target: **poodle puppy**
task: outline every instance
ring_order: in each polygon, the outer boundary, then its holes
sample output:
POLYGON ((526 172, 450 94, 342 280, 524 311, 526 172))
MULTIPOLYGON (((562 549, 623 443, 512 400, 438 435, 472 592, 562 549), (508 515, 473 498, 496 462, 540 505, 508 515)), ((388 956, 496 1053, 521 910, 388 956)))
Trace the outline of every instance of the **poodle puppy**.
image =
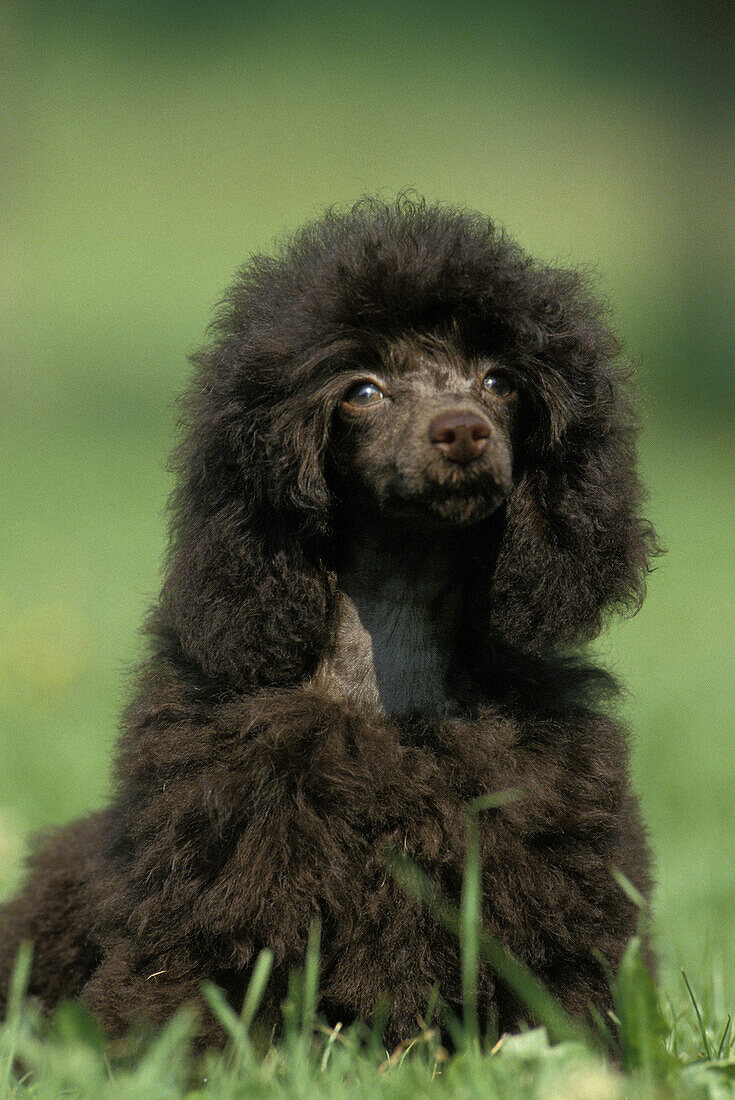
MULTIPOLYGON (((311 921, 321 919, 320 1010, 329 1021, 369 1020, 379 1001, 389 998, 388 1041, 414 1034, 435 982, 455 1012, 461 1003, 460 946, 385 870, 390 852, 404 851, 455 904, 460 897, 468 804, 479 795, 520 787, 522 798, 480 814, 484 926, 534 971, 571 1014, 611 1004, 600 954, 615 968, 636 925, 636 911, 610 873, 619 867, 645 896, 650 891, 649 854, 627 771, 626 732, 608 711, 615 683, 581 656, 578 647, 598 634, 608 612, 639 607, 655 536, 641 516, 626 365, 583 276, 537 263, 480 214, 402 198, 391 204, 369 199, 304 228, 273 257, 255 256, 230 289, 186 399, 166 579, 148 627, 152 648, 123 721, 110 807, 46 837, 36 848, 27 885, 0 913, 0 1009, 20 941, 35 943, 30 991, 47 1011, 62 997, 79 996, 114 1037, 143 1019, 159 1024, 213 979, 238 1008, 259 949, 271 948, 275 964, 263 1012, 276 1015, 291 969, 302 964, 311 921)), ((478 1002, 505 1030, 516 1025, 523 1010, 492 970, 480 968, 478 1002)), ((215 1021, 202 1011, 202 1042, 220 1041, 215 1021)))

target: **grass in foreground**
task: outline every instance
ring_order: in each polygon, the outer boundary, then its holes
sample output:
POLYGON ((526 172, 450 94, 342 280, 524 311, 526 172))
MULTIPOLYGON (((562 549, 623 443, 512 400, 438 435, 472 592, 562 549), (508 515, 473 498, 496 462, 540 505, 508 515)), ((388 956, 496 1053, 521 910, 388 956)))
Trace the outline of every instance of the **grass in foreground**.
POLYGON ((447 1021, 457 1051, 449 1055, 428 1015, 413 1041, 390 1052, 383 1049, 379 1029, 325 1027, 315 1014, 317 953, 312 953, 303 975, 295 975, 283 1011, 283 1032, 277 1044, 264 1043, 251 1022, 267 980, 270 959, 262 953, 241 1014, 233 1013, 215 986, 207 989, 207 1000, 229 1035, 228 1049, 194 1060, 190 1050, 196 1022, 190 1011, 181 1011, 162 1032, 131 1044, 110 1047, 94 1020, 79 1003, 63 1002, 48 1023, 21 996, 29 956, 19 959, 13 1002, 0 1032, 0 1095, 28 1097, 152 1098, 205 1097, 415 1097, 419 1095, 558 1100, 621 1100, 625 1097, 698 1097, 715 1099, 735 1095, 735 1036, 732 1022, 703 1020, 693 996, 687 1010, 676 1015, 669 1005, 662 1009, 633 941, 616 986, 616 1018, 605 1025, 613 1049, 605 1053, 599 1030, 552 1044, 546 1026, 501 1038, 478 1036, 470 1024, 447 1021))
MULTIPOLYGON (((625 1097, 701 1097, 710 1100, 735 1095, 735 1027, 732 1020, 706 1019, 686 975, 682 975, 689 1002, 682 1012, 662 1001, 642 960, 640 937, 632 938, 611 984, 614 1009, 605 1020, 597 1012, 586 1022, 572 1020, 522 964, 481 928, 479 913, 480 866, 471 816, 461 909, 434 894, 430 881, 408 860, 395 861, 392 869, 408 893, 458 934, 462 949, 463 1009, 461 1021, 442 1004, 436 989, 412 1040, 391 1051, 384 1049, 380 1024, 327 1027, 318 1018, 319 926, 312 927, 304 970, 292 974, 278 1041, 257 1033, 257 1011, 269 978, 273 956, 265 949, 257 959, 241 1011, 236 1014, 216 985, 204 985, 204 996, 228 1037, 227 1049, 195 1058, 192 1052, 197 1018, 184 1008, 161 1032, 111 1045, 89 1012, 77 1002, 62 1002, 49 1022, 24 998, 31 962, 31 946, 21 948, 11 988, 6 1022, 0 1027, 0 1096, 126 1098, 201 1097, 413 1097, 417 1095, 575 1100, 621 1100, 625 1097), (475 992, 479 959, 485 960, 530 1010, 540 1026, 515 1035, 483 1034, 479 1025, 475 992), (451 1055, 442 1043, 442 1034, 450 1039, 451 1055)), ((622 889, 633 889, 620 875, 622 889)), ((477 800, 476 811, 488 800, 477 800)))

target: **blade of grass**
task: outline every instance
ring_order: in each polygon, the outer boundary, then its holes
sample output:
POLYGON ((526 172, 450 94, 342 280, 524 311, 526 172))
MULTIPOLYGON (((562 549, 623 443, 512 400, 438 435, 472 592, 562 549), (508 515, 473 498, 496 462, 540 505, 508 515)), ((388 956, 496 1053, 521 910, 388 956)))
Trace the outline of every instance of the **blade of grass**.
POLYGON ((316 1010, 318 991, 320 956, 320 944, 321 922, 317 916, 312 922, 310 927, 303 978, 302 991, 302 1033, 307 1040, 312 1030, 316 1010))
POLYGON ((715 1059, 719 1061, 722 1056, 725 1047, 725 1043, 730 1029, 731 1021, 731 1016, 728 1015, 725 1027, 716 1053, 715 1059))
POLYGON ((467 1043, 463 1033, 463 1026, 462 1022, 446 1003, 442 1005, 441 1019, 443 1027, 448 1034, 454 1048, 459 1051, 466 1050, 467 1043))
POLYGON ((594 1005, 590 1005, 589 1010, 594 1024, 605 1043, 612 1052, 617 1052, 617 1045, 613 1035, 606 1023, 602 1015, 594 1005))
POLYGON ((424 1027, 426 1030, 430 1029, 433 1017, 439 1004, 440 990, 439 982, 437 980, 432 988, 424 1017, 424 1027))
POLYGON ((320 1064, 320 1068, 322 1072, 326 1071, 334 1045, 342 1029, 342 1023, 338 1022, 334 1028, 330 1029, 327 1041, 325 1045, 320 1064))
POLYGON ((208 982, 202 983, 202 993, 211 1010, 226 1032, 232 1043, 232 1058, 231 1063, 233 1072, 239 1073, 246 1058, 251 1052, 250 1030, 269 978, 273 960, 273 954, 269 949, 262 949, 257 958, 248 985, 240 1014, 234 1011, 221 989, 213 983, 208 982))
POLYGON ((385 1032, 392 1007, 392 1000, 389 995, 383 994, 377 998, 368 1035, 368 1049, 372 1058, 379 1062, 383 1057, 387 1053, 385 1048, 384 1037, 385 1032))
POLYGON ((672 1058, 666 1047, 667 1025, 660 1007, 654 983, 642 957, 640 937, 634 937, 628 944, 619 965, 613 991, 613 997, 617 1015, 622 1062, 625 1069, 632 1072, 641 1071, 650 1082, 665 1080, 673 1068, 672 1058))
POLYGON ((479 815, 481 811, 500 808, 520 799, 525 794, 519 787, 479 796, 472 800, 467 807, 466 822, 467 839, 460 909, 461 925, 460 937, 464 1032, 471 1046, 480 1050, 480 1032, 478 1010, 479 943, 482 920, 482 867, 479 838, 479 815))
POLYGON ((681 973, 690 998, 694 1007, 695 1012, 706 1055, 708 1061, 713 1061, 712 1051, 699 1007, 683 967, 681 973))
POLYGON ((29 983, 33 954, 33 947, 29 942, 23 942, 19 949, 9 985, 6 1018, 6 1026, 9 1030, 9 1041, 4 1074, 4 1092, 10 1095, 13 1070, 22 1021, 23 1001, 29 983))
POLYGON ((240 1015, 240 1019, 245 1031, 249 1034, 253 1019, 261 1002, 271 972, 273 961, 273 952, 268 949, 262 949, 257 958, 248 985, 240 1015))
POLYGON ((468 805, 468 815, 476 817, 479 812, 483 810, 501 808, 525 797, 525 791, 521 788, 509 788, 501 791, 479 796, 470 801, 468 805))
POLYGON ((296 969, 292 969, 289 974, 287 991, 286 996, 281 1005, 281 1010, 283 1022, 284 1047, 292 1048, 299 1032, 299 1009, 301 1002, 302 975, 296 969))
POLYGON ((637 908, 643 912, 647 912, 649 907, 647 901, 634 885, 620 869, 615 866, 611 866, 610 871, 614 879, 628 898, 637 908))
MULTIPOLYGON (((140 1060, 134 1068, 125 1095, 146 1097, 182 1095, 183 1088, 191 1070, 191 1047, 197 1024, 197 1013, 193 1006, 183 1006, 152 1039, 151 1043, 146 1047, 140 1060)), ((107 1095, 121 1095, 121 1091, 117 1089, 107 1095)))
POLYGON ((240 1017, 232 1008, 221 989, 212 982, 202 982, 202 993, 213 1014, 226 1032, 233 1045, 238 1060, 245 1054, 248 1043, 248 1038, 240 1017))
MULTIPOLYGON (((553 1040, 573 1039, 597 1046, 596 1036, 583 1024, 571 1019, 537 978, 509 951, 492 935, 481 928, 478 939, 479 954, 509 988, 547 1029, 553 1040)), ((428 877, 413 861, 399 853, 394 853, 386 859, 387 867, 408 895, 425 907, 441 925, 459 938, 461 928, 461 918, 456 908, 442 896, 428 877)))
POLYGON ((468 816, 466 853, 461 897, 460 920, 461 969, 465 1036, 473 1047, 479 1048, 480 1034, 478 1014, 478 998, 477 991, 481 910, 481 867, 476 812, 468 816))

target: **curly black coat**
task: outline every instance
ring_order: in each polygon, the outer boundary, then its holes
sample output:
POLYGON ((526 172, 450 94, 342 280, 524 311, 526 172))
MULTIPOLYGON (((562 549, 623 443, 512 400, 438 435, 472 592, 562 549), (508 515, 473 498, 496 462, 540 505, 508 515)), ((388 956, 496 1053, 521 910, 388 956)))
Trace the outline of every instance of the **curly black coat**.
MULTIPOLYGON (((198 999, 202 979, 216 980, 237 1006, 259 949, 271 947, 276 962, 264 1013, 276 1012, 290 969, 302 963, 310 924, 318 914, 323 928, 319 1008, 331 1020, 369 1019, 380 997, 393 999, 387 1030, 392 1041, 414 1033, 435 981, 455 1010, 460 1000, 459 947, 386 873, 385 854, 398 848, 414 859, 451 900, 460 896, 468 802, 484 793, 521 787, 523 798, 480 815, 484 924, 540 977, 571 1013, 610 1006, 599 951, 615 968, 637 915, 610 872, 618 866, 645 895, 650 891, 649 856, 627 773, 626 733, 601 705, 613 690, 610 679, 572 651, 598 634, 608 611, 638 608, 655 538, 641 517, 626 366, 582 275, 533 262, 483 215, 402 199, 392 204, 366 199, 345 215, 332 213, 298 233, 275 257, 255 256, 232 287, 188 394, 166 582, 150 626, 153 649, 124 720, 110 808, 63 828, 37 846, 26 888, 0 911, 0 1010, 17 946, 25 938, 36 944, 30 990, 48 1010, 63 996, 81 996, 114 1036, 141 1018, 162 1022, 182 1003, 198 999), (439 568, 455 600, 422 625, 397 654, 370 633, 370 600, 359 596, 360 547, 396 526, 404 532, 377 556, 401 569, 401 545, 413 570, 440 545, 439 568), (433 489, 425 523, 394 517, 366 473, 349 472, 349 453, 378 412, 351 405, 347 390, 366 377, 388 417, 402 404, 422 466, 413 472, 433 489), (450 406, 488 423, 466 444, 479 454, 476 435, 505 440, 506 468, 437 456, 436 412, 451 389, 450 406), (441 627, 423 678, 413 665, 403 706, 382 697, 381 678, 393 661, 394 688, 439 619, 441 627), (478 469, 470 517, 427 516, 439 497, 448 502, 471 466, 478 469)), ((516 1024, 521 1010, 492 971, 481 969, 479 999, 505 1029, 516 1024)), ((204 1013, 204 1042, 217 1041, 217 1025, 204 1013)))

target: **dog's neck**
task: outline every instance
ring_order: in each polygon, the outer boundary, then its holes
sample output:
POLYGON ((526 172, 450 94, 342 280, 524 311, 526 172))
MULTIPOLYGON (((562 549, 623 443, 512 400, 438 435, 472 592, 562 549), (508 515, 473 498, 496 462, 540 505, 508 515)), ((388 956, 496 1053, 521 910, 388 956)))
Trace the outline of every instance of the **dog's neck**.
POLYGON ((456 680, 456 654, 462 626, 463 540, 457 532, 421 532, 368 521, 355 521, 342 534, 337 548, 336 569, 340 595, 336 628, 331 648, 320 663, 315 679, 333 694, 386 714, 401 715, 414 712, 435 716, 448 716, 462 711, 462 691, 456 680))

